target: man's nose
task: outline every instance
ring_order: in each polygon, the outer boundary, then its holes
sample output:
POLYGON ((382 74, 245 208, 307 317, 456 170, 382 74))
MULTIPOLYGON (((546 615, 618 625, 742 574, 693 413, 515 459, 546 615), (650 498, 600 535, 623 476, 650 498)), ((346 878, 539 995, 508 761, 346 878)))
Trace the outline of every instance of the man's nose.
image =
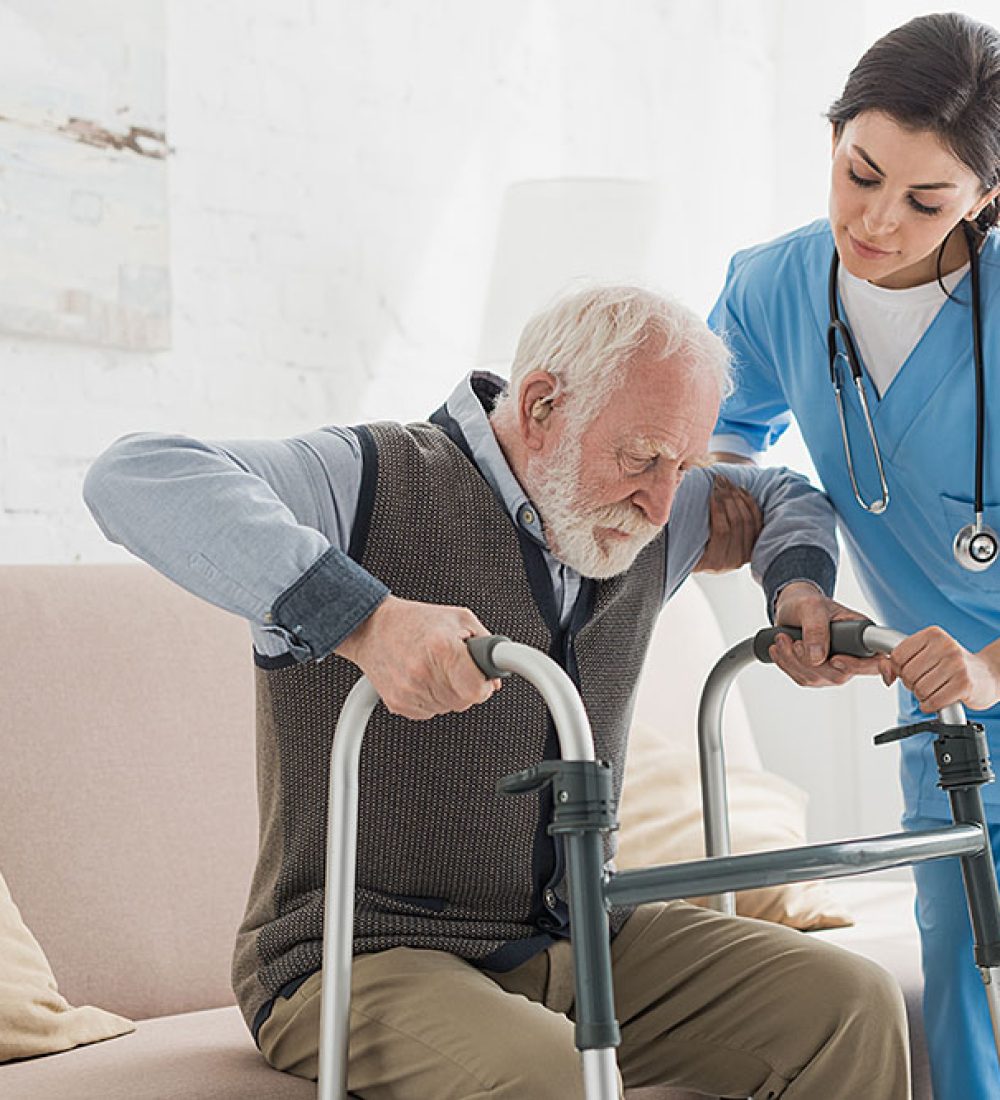
POLYGON ((677 477, 670 475, 652 476, 647 485, 633 494, 633 502, 643 513, 648 521, 655 526, 664 526, 668 520, 677 486, 677 477))

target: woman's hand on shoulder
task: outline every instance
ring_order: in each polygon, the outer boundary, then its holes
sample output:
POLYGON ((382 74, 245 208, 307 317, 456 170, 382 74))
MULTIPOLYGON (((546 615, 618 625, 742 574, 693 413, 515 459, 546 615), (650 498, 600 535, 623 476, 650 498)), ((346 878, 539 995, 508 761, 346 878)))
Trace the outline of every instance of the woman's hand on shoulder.
POLYGON ((717 475, 714 480, 709 505, 709 538, 702 556, 694 568, 695 572, 721 573, 737 569, 750 561, 754 545, 763 526, 763 517, 759 506, 751 494, 721 475, 717 475))

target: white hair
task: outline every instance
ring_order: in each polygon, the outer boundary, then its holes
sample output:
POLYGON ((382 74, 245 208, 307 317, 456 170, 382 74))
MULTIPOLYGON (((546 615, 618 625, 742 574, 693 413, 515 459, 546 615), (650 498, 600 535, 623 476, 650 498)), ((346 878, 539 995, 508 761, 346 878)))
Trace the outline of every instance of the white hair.
POLYGON ((522 332, 512 365, 508 399, 517 399, 524 376, 534 370, 544 370, 555 377, 558 393, 568 398, 566 415, 573 419, 596 416, 623 381, 631 358, 646 345, 661 363, 680 358, 693 373, 706 372, 715 377, 722 401, 733 391, 729 354, 724 343, 693 310, 677 301, 636 286, 614 285, 586 289, 561 297, 551 307, 531 318, 522 332))

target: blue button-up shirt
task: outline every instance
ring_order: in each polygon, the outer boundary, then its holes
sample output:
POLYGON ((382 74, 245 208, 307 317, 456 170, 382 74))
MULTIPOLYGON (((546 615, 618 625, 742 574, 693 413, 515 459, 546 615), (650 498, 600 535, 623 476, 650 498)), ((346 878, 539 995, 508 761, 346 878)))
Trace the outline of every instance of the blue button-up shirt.
MULTIPOLYGON (((357 435, 351 428, 330 426, 292 439, 211 443, 174 435, 135 434, 118 441, 91 467, 84 488, 86 502, 105 534, 190 591, 250 621, 256 649, 264 656, 291 654, 300 659, 326 656, 378 606, 389 590, 347 555, 356 514, 363 466, 357 435)), ((791 580, 808 579, 831 591, 837 553, 832 512, 826 498, 797 475, 784 470, 727 465, 725 475, 754 494, 766 519, 750 565, 770 597, 791 580)), ((542 546, 563 622, 568 620, 580 592, 581 576, 550 553, 542 518, 508 465, 469 374, 450 395, 445 408, 464 434, 477 466, 511 517, 542 546)), ((679 486, 670 515, 665 599, 688 577, 702 553, 708 537, 708 507, 714 469, 691 469, 679 486)))

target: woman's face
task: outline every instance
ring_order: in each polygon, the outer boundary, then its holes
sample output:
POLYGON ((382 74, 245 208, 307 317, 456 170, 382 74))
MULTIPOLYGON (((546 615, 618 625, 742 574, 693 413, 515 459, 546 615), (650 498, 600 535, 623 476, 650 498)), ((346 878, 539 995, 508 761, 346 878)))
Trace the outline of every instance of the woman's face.
MULTIPOLYGON (((929 282, 936 278, 937 250, 949 232, 962 219, 976 215, 996 191, 984 194, 978 177, 949 151, 932 132, 907 130, 882 112, 868 111, 845 123, 839 135, 834 135, 829 217, 841 263, 855 276, 888 288, 905 288, 929 282)), ((943 270, 954 269, 967 259, 959 233, 948 245, 956 250, 943 270)))

